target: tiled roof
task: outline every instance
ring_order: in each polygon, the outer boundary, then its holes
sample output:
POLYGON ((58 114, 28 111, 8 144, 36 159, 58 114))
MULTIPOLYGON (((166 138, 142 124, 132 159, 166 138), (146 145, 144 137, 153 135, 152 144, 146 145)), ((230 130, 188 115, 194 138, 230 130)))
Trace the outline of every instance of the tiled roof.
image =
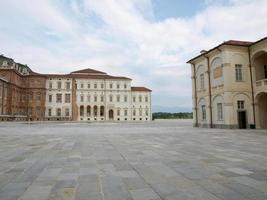
POLYGON ((131 91, 136 91, 141 92, 139 91, 144 92, 149 92, 153 91, 145 87, 131 87, 131 91))
POLYGON ((76 71, 71 72, 71 74, 77 73, 80 74, 80 73, 85 74, 107 74, 104 72, 100 71, 89 68, 85 69, 84 69, 76 71))
POLYGON ((213 48, 207 51, 203 51, 203 53, 189 60, 187 63, 189 63, 194 60, 213 51, 214 50, 224 45, 228 45, 237 46, 249 47, 253 45, 266 39, 267 39, 267 37, 263 38, 255 42, 245 41, 231 40, 224 42, 213 48))
POLYGON ((105 74, 101 75, 83 74, 70 74, 71 77, 78 78, 83 78, 87 79, 85 78, 92 79, 118 79, 131 80, 130 78, 126 77, 117 76, 113 76, 105 74))

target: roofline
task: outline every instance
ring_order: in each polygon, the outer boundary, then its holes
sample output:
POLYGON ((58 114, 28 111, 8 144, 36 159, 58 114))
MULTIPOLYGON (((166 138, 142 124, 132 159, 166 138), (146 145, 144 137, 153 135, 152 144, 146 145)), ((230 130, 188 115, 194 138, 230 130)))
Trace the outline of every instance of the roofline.
POLYGON ((267 37, 265 37, 255 42, 251 42, 253 43, 247 45, 237 44, 233 44, 224 42, 209 50, 204 53, 197 56, 193 58, 186 62, 187 63, 188 63, 192 64, 192 60, 193 61, 205 55, 206 55, 222 46, 226 45, 227 46, 237 46, 246 47, 250 47, 262 41, 267 39, 267 37))

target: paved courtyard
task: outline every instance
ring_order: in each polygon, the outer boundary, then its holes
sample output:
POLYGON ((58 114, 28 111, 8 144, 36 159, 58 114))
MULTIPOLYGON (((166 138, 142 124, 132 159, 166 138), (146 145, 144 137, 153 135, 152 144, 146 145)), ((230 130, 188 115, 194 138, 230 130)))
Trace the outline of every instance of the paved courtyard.
POLYGON ((112 123, 97 123, 93 124, 71 123, 36 123, 32 124, 20 123, 0 123, 0 200, 6 200, 64 200, 179 200, 267 200, 267 131, 261 130, 239 130, 197 129, 191 128, 191 121, 157 121, 149 123, 128 123, 124 124, 112 123))

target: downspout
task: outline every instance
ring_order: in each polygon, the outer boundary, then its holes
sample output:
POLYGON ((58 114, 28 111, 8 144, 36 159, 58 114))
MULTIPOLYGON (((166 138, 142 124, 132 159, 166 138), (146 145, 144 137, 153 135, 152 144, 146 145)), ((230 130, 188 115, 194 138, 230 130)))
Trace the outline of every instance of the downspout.
POLYGON ((254 91, 253 83, 252 72, 251 56, 250 46, 249 48, 248 46, 249 60, 250 76, 251 87, 252 97, 252 101, 253 115, 253 119, 254 123, 253 127, 250 128, 256 128, 256 121, 255 106, 254 91))
POLYGON ((209 102, 210 118, 210 128, 213 128, 213 122, 212 109, 212 105, 210 104, 212 104, 211 89, 211 85, 210 70, 210 61, 208 56, 204 56, 207 58, 208 74, 209 90, 209 102))
POLYGON ((193 75, 194 82, 195 94, 195 106, 196 120, 196 127, 198 127, 198 114, 197 99, 197 91, 196 76, 196 71, 195 64, 192 64, 193 68, 194 77, 193 75))

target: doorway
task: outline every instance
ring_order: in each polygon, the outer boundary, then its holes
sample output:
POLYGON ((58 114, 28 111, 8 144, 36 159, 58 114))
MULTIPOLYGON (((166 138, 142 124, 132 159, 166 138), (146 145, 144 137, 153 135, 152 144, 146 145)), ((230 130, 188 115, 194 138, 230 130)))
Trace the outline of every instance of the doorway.
POLYGON ((109 120, 113 120, 114 118, 114 111, 113 110, 109 110, 109 120))
POLYGON ((247 127, 247 126, 246 111, 238 111, 238 121, 239 129, 246 129, 247 127))

